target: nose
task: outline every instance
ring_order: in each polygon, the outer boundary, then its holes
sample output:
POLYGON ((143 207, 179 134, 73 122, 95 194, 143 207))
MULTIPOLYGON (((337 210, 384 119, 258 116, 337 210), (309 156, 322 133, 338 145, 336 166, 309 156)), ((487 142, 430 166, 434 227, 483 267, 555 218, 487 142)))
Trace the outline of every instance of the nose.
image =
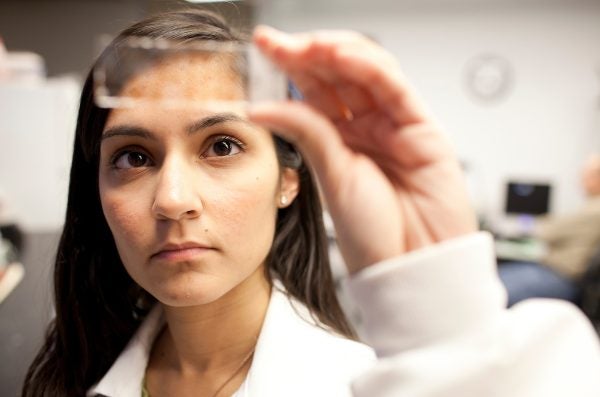
POLYGON ((182 161, 170 160, 164 162, 159 173, 152 208, 152 212, 157 219, 166 220, 173 220, 177 221, 185 219, 192 219, 200 216, 202 209, 202 202, 193 173, 192 167, 186 164, 182 161))

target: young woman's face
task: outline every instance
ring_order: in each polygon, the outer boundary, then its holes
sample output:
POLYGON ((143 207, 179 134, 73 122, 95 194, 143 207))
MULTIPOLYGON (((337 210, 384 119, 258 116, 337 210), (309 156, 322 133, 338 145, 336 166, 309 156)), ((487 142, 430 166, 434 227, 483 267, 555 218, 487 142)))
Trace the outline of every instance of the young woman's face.
MULTIPOLYGON (((263 268, 273 240, 276 216, 283 194, 287 196, 288 205, 294 199, 298 186, 297 172, 287 169, 280 171, 272 138, 268 132, 246 121, 241 114, 228 111, 204 111, 197 107, 169 109, 149 105, 111 110, 102 136, 99 175, 99 189, 103 211, 114 238, 120 256, 128 272, 137 283, 164 304, 175 306, 197 305, 214 301, 263 268)), ((222 100, 243 98, 243 92, 233 71, 221 62, 205 59, 186 59, 161 65, 145 72, 128 83, 124 91, 132 95, 153 96, 163 88, 164 82, 176 76, 182 90, 191 88, 195 100, 210 99, 222 100)))

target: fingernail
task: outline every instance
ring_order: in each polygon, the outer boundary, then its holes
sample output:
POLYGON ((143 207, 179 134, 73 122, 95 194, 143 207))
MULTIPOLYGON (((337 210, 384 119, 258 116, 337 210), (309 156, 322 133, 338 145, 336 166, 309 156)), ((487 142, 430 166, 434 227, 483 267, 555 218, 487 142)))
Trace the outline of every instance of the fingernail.
POLYGON ((254 30, 256 32, 254 33, 263 34, 273 34, 279 32, 281 32, 280 31, 270 26, 260 24, 262 25, 257 25, 254 30))
POLYGON ((259 25, 254 28, 254 32, 253 35, 255 40, 263 41, 267 39, 277 35, 278 31, 275 29, 269 26, 265 25, 259 25))
POLYGON ((293 35, 287 33, 267 25, 258 25, 254 30, 254 35, 255 39, 262 41, 268 39, 276 42, 280 45, 284 44, 293 44, 298 42, 293 35))
POLYGON ((270 102, 257 102, 253 103, 248 103, 247 108, 246 106, 246 111, 249 117, 251 117, 261 113, 262 112, 268 111, 272 109, 274 105, 274 103, 270 102))

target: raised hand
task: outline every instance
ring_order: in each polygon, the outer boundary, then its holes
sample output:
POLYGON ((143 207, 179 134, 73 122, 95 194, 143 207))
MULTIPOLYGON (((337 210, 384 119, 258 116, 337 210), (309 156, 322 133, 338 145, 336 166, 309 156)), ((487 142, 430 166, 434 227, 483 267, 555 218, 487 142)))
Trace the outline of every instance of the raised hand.
POLYGON ((304 95, 306 101, 254 105, 250 113, 250 119, 279 133, 297 146, 309 163, 319 182, 337 231, 340 249, 351 272, 385 259, 476 230, 475 217, 468 200, 460 167, 451 148, 404 78, 395 59, 372 41, 354 32, 318 32, 289 35, 266 27, 260 27, 255 30, 254 41, 267 56, 289 75, 304 95))

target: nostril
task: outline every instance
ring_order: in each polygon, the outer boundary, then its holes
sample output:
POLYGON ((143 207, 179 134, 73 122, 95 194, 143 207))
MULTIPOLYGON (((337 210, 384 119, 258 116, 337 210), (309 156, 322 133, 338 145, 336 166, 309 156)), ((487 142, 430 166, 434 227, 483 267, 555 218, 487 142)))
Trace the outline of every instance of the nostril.
POLYGON ((191 218, 195 218, 195 217, 199 216, 199 211, 195 209, 192 209, 185 212, 185 217, 191 218))

